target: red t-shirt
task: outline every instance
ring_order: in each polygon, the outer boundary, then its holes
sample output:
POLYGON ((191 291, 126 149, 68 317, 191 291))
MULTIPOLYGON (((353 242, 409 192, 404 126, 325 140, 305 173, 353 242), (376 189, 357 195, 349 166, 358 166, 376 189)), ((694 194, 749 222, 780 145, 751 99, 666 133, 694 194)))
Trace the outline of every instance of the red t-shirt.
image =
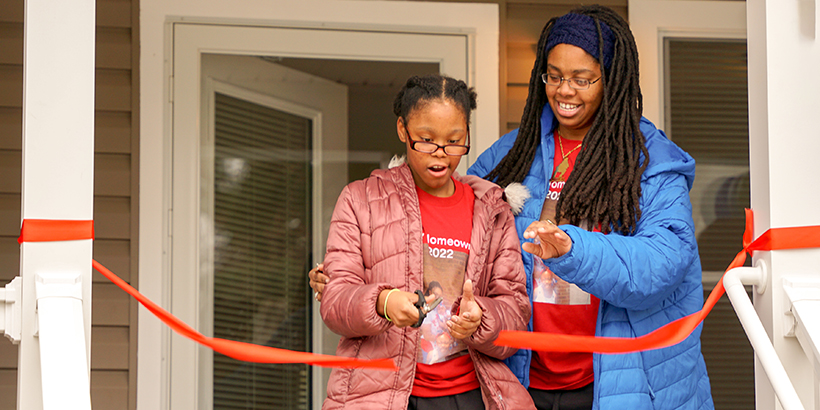
POLYGON ((423 231, 424 277, 424 293, 440 295, 443 300, 438 307, 429 313, 420 328, 421 336, 421 347, 418 353, 416 373, 411 394, 418 397, 439 397, 463 393, 480 387, 466 345, 451 336, 446 326, 454 302, 462 293, 467 258, 469 254, 475 196, 472 189, 467 185, 454 180, 455 194, 446 198, 432 196, 417 187, 423 231))
MULTIPOLYGON (((533 330, 537 332, 582 335, 594 335, 598 311, 599 299, 585 292, 573 284, 569 284, 552 273, 538 258, 534 258, 533 277, 533 330)), ((530 387, 543 390, 566 390, 575 389, 585 386, 593 381, 592 353, 540 352, 534 351, 530 371, 530 387)), ((542 217, 554 220, 555 207, 561 191, 572 170, 582 142, 569 140, 559 136, 556 130, 555 135, 555 155, 553 175, 551 179, 542 217)))

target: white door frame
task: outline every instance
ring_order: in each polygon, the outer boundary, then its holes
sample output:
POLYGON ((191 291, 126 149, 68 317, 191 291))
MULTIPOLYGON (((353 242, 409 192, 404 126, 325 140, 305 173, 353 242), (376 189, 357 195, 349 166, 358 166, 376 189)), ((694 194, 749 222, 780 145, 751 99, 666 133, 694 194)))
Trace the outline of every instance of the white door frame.
MULTIPOLYGON (((177 22, 245 26, 323 28, 335 28, 362 31, 464 35, 468 40, 466 80, 479 91, 480 101, 473 126, 476 131, 474 144, 476 155, 497 139, 498 118, 498 5, 375 1, 322 1, 244 0, 236 2, 226 2, 215 0, 185 0, 170 2, 159 0, 146 0, 141 3, 140 127, 141 131, 139 279, 141 291, 163 306, 171 306, 170 265, 170 224, 172 220, 170 159, 174 95, 169 91, 173 89, 173 33, 177 22)), ((137 404, 139 410, 171 408, 172 398, 183 392, 170 391, 169 369, 170 349, 170 333, 157 320, 141 309, 139 314, 137 404)))
POLYGON ((666 129, 668 124, 664 124, 664 38, 711 38, 746 39, 746 3, 739 1, 667 0, 629 0, 628 6, 630 27, 635 38, 640 58, 640 83, 643 96, 643 115, 662 129, 666 129))
MULTIPOLYGON (((200 172, 206 167, 200 162, 206 157, 201 154, 201 138, 205 125, 202 108, 206 102, 201 91, 206 83, 202 78, 203 72, 272 95, 286 94, 290 89, 292 101, 328 114, 346 105, 346 94, 337 90, 346 88, 330 81, 283 68, 275 73, 275 66, 253 56, 321 57, 358 60, 372 59, 374 55, 386 60, 438 62, 443 71, 464 78, 467 73, 467 37, 463 35, 384 32, 381 28, 372 31, 360 26, 356 31, 294 27, 264 27, 244 25, 194 24, 178 21, 174 24, 173 81, 172 159, 169 170, 173 176, 170 208, 174 211, 168 225, 171 231, 170 256, 170 312, 207 335, 211 324, 200 303, 208 292, 210 279, 202 264, 207 253, 199 214, 205 205, 201 200, 200 172), (221 64, 205 67, 202 62, 231 54, 241 68, 232 73, 221 64), (292 81, 282 81, 289 73, 293 76, 292 81), (320 92, 328 93, 326 99, 320 92)), ((323 154, 322 172, 317 175, 321 195, 313 197, 321 216, 317 218, 314 253, 317 263, 324 252, 325 235, 337 197, 347 182, 347 157, 346 108, 343 116, 334 122, 335 116, 327 115, 323 130, 326 137, 314 152, 323 154)), ((175 335, 170 338, 169 380, 172 393, 170 407, 177 408, 188 405, 201 410, 211 410, 212 397, 205 397, 210 377, 204 373, 211 366, 200 367, 207 359, 191 340, 175 335)), ((315 372, 313 396, 317 408, 325 396, 324 381, 330 372, 315 372)), ((334 354, 338 339, 332 338, 328 346, 314 343, 315 353, 334 354)), ((318 304, 313 304, 313 312, 318 312, 318 304)))
MULTIPOLYGON (((317 82, 328 88, 335 84, 325 79, 312 78, 287 83, 275 78, 288 75, 265 72, 274 71, 275 66, 252 57, 256 55, 366 59, 375 55, 388 60, 437 61, 443 70, 459 77, 466 76, 466 37, 462 35, 409 34, 360 29, 355 31, 293 27, 264 27, 241 25, 194 24, 178 21, 174 24, 173 79, 172 93, 174 102, 172 126, 173 139, 171 208, 175 211, 169 225, 172 233, 170 278, 171 312, 204 333, 211 325, 201 303, 209 288, 210 278, 202 268, 202 257, 208 253, 203 248, 201 222, 197 216, 204 205, 201 201, 200 172, 204 167, 200 151, 203 122, 202 72, 215 71, 224 81, 259 82, 255 85, 242 84, 273 95, 278 94, 274 83, 279 83, 280 89, 303 90, 292 95, 293 101, 329 113, 346 105, 346 97, 332 88, 326 90, 327 98, 321 96, 317 82), (240 70, 233 73, 201 65, 209 57, 211 61, 215 57, 204 53, 235 54, 234 58, 243 59, 240 70)), ((324 231, 328 226, 336 198, 347 181, 347 135, 336 131, 346 129, 346 109, 344 117, 334 123, 329 121, 323 126, 326 136, 316 151, 324 155, 323 172, 317 175, 322 195, 315 196, 320 214, 314 225, 319 234, 314 236, 316 261, 324 254, 324 231)), ((211 366, 199 367, 205 362, 207 354, 197 359, 198 353, 207 349, 196 349, 192 341, 174 335, 171 340, 170 374, 171 408, 193 404, 194 409, 211 410, 212 397, 205 397, 210 377, 204 373, 211 366)), ((319 375, 328 376, 327 372, 315 372, 313 396, 319 406, 324 396, 324 383, 319 375)), ((314 344, 315 353, 335 353, 336 339, 326 350, 322 343, 314 344)), ((318 311, 318 304, 313 304, 314 312, 318 311)))

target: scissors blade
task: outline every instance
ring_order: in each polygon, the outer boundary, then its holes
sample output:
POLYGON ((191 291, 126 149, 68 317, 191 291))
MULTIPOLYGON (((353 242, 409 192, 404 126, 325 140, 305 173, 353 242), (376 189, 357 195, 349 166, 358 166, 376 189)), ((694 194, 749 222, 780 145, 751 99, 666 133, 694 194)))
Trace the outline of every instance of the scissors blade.
POLYGON ((424 313, 426 314, 433 310, 434 309, 443 301, 442 297, 437 297, 433 302, 429 304, 425 304, 424 309, 424 313))

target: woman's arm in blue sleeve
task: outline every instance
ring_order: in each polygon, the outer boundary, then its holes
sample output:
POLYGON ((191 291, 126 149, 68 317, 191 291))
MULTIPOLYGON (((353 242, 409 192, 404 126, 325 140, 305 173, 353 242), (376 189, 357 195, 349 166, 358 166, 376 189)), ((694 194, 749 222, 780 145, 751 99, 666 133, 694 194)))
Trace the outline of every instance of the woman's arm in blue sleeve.
POLYGON ((570 252, 558 258, 546 260, 547 266, 564 279, 607 302, 623 308, 638 310, 650 308, 662 302, 681 284, 692 263, 697 261, 697 246, 687 183, 680 173, 663 173, 650 178, 642 185, 642 198, 649 198, 642 205, 642 214, 634 236, 608 235, 586 231, 570 225, 561 226, 569 235, 574 243, 570 252))

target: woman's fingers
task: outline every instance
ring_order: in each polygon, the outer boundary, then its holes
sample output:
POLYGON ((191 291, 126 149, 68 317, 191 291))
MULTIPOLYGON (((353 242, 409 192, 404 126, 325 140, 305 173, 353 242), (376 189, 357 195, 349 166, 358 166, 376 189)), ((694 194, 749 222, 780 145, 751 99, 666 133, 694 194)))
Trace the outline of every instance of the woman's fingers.
POLYGON ((525 239, 536 239, 531 243, 525 243, 521 246, 523 250, 543 259, 555 258, 568 252, 571 248, 572 242, 568 235, 551 221, 534 221, 525 231, 523 235, 525 239))
POLYGON ((309 271, 309 286, 313 289, 314 293, 314 297, 317 301, 321 301, 323 292, 326 284, 329 282, 329 277, 324 274, 323 269, 323 264, 321 263, 309 271))

